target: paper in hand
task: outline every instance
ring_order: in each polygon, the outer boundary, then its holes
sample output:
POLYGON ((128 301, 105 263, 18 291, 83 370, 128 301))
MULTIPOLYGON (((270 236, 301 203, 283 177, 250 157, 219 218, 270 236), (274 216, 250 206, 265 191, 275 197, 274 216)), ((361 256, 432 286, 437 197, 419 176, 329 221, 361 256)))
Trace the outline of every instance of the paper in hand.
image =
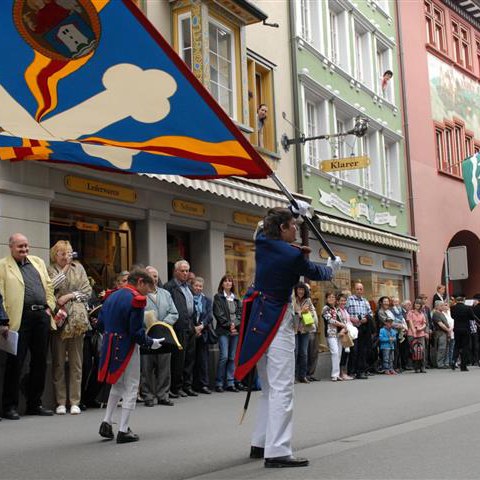
POLYGON ((12 330, 8 330, 8 333, 6 337, 2 334, 0 334, 0 350, 4 350, 8 353, 15 355, 17 354, 18 338, 18 332, 12 330))

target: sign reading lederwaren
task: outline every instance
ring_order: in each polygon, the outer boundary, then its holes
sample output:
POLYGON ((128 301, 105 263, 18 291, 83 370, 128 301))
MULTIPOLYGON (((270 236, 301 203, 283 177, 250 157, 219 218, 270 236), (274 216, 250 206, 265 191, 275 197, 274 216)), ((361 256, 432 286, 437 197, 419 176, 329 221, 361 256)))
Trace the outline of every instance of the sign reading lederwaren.
POLYGON ((336 159, 326 160, 322 161, 320 167, 322 171, 327 172, 335 171, 350 170, 364 168, 368 167, 370 164, 370 160, 368 156, 355 156, 353 157, 342 158, 336 159))
POLYGON ((136 190, 112 184, 86 178, 68 175, 64 179, 66 188, 71 191, 81 193, 93 195, 129 203, 135 203, 137 199, 136 190))

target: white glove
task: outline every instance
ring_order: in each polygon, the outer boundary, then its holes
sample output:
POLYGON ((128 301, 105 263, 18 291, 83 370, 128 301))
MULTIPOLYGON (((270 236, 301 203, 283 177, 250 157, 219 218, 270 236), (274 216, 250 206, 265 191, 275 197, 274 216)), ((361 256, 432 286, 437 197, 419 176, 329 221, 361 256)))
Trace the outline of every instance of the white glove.
POLYGON ((159 349, 162 345, 162 344, 165 340, 165 338, 163 337, 158 339, 155 338, 151 340, 153 340, 153 344, 151 345, 151 349, 154 350, 159 349))
POLYGON ((332 275, 334 276, 340 269, 342 265, 342 261, 340 257, 336 255, 335 260, 333 260, 329 257, 327 261, 327 267, 330 267, 332 270, 332 275))
POLYGON ((308 214, 310 205, 306 202, 300 200, 296 200, 297 206, 298 204, 298 209, 291 204, 289 208, 292 211, 293 215, 298 216, 298 215, 305 216, 308 214))

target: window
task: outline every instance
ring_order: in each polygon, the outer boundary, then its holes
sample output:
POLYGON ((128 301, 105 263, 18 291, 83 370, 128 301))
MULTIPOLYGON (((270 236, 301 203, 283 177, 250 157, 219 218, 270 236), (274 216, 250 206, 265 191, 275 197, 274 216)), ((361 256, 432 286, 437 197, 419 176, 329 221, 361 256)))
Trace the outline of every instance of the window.
POLYGON ((237 296, 241 297, 245 294, 248 288, 252 283, 254 279, 255 265, 255 260, 254 256, 255 248, 254 242, 235 238, 225 237, 224 243, 225 249, 225 271, 233 277, 235 283, 237 296))
POLYGON ((476 68, 477 66, 477 71, 480 72, 480 39, 479 37, 475 37, 476 53, 476 59, 477 63, 476 68))
MULTIPOLYGON (((316 106, 313 102, 307 100, 306 103, 307 134, 307 137, 312 137, 318 135, 318 119, 317 121, 318 114, 316 106)), ((320 161, 319 155, 318 140, 312 140, 306 143, 306 163, 316 168, 318 168, 320 161)))
POLYGON ((474 142, 473 138, 474 136, 473 132, 469 131, 465 131, 464 151, 464 155, 465 157, 470 156, 474 153, 474 142))
POLYGON ((455 62, 464 67, 471 70, 473 67, 472 62, 471 47, 470 32, 468 28, 456 20, 452 20, 452 32, 454 52, 454 58, 455 62))
POLYGON ((184 61, 191 70, 192 68, 192 46, 191 23, 191 17, 189 12, 178 17, 179 54, 179 55, 184 61))
POLYGON ((444 11, 432 2, 429 0, 424 0, 426 24, 427 42, 434 47, 443 53, 447 53, 445 30, 444 11))
POLYGON ((442 170, 448 173, 451 173, 451 166, 454 162, 454 149, 453 142, 454 144, 453 133, 453 129, 450 127, 446 127, 444 131, 445 151, 444 162, 442 170))
POLYGON ((480 151, 480 142, 476 142, 475 140, 474 145, 474 153, 479 153, 480 151))
POLYGON ((215 21, 209 20, 209 49, 210 71, 210 91, 212 95, 222 107, 230 117, 235 118, 236 109, 235 106, 235 83, 234 60, 234 39, 231 31, 215 21))
MULTIPOLYGON (((362 169, 362 186, 367 189, 373 190, 372 167, 370 166, 362 169)), ((359 139, 361 155, 369 156, 369 136, 365 135, 359 139)))
POLYGON ((446 162, 445 154, 444 137, 444 132, 443 128, 436 127, 435 130, 436 153, 438 169, 442 170, 444 169, 444 165, 446 162))
POLYGON ((384 83, 383 76, 385 72, 389 70, 392 71, 392 60, 391 55, 393 51, 377 39, 376 42, 376 66, 377 74, 376 89, 377 93, 387 100, 393 103, 394 99, 393 93, 394 89, 393 85, 394 79, 393 77, 384 83))
POLYGON ((385 171, 384 195, 395 200, 401 201, 401 179, 402 177, 400 169, 400 151, 398 142, 389 142, 388 139, 384 139, 384 149, 385 171))
POLYGON ((337 63, 339 58, 338 31, 338 19, 337 14, 333 11, 329 9, 330 27, 330 48, 329 57, 333 63, 337 63))
POLYGON ((268 65, 254 54, 254 52, 249 51, 249 57, 247 61, 248 88, 249 108, 249 125, 254 131, 250 137, 251 143, 272 152, 276 152, 275 118, 273 88, 273 71, 274 65, 268 65), (262 124, 258 119, 258 109, 263 103, 267 109, 267 119, 262 124))
POLYGON ((310 0, 300 0, 299 4, 300 8, 301 24, 301 35, 308 43, 311 39, 311 33, 310 20, 311 16, 310 7, 310 0))
POLYGON ((357 23, 355 23, 354 39, 355 57, 355 66, 354 75, 357 80, 366 84, 367 86, 372 87, 372 74, 370 46, 371 42, 370 41, 369 32, 357 23))

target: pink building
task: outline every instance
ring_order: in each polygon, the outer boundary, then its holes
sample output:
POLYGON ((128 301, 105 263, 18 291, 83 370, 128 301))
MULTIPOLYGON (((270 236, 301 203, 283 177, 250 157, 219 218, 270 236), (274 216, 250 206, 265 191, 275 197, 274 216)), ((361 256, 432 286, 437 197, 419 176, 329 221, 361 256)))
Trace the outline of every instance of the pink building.
POLYGON ((461 161, 466 157, 480 150, 480 22, 480 8, 476 0, 414 0, 397 2, 399 28, 403 65, 405 131, 408 138, 407 151, 409 157, 411 184, 411 204, 413 231, 420 243, 420 250, 417 256, 416 291, 432 295, 437 285, 444 282, 444 254, 448 247, 463 245, 467 247, 468 266, 469 274, 468 279, 453 282, 450 293, 463 292, 469 297, 480 291, 480 207, 470 212, 465 188, 461 176, 461 161))

